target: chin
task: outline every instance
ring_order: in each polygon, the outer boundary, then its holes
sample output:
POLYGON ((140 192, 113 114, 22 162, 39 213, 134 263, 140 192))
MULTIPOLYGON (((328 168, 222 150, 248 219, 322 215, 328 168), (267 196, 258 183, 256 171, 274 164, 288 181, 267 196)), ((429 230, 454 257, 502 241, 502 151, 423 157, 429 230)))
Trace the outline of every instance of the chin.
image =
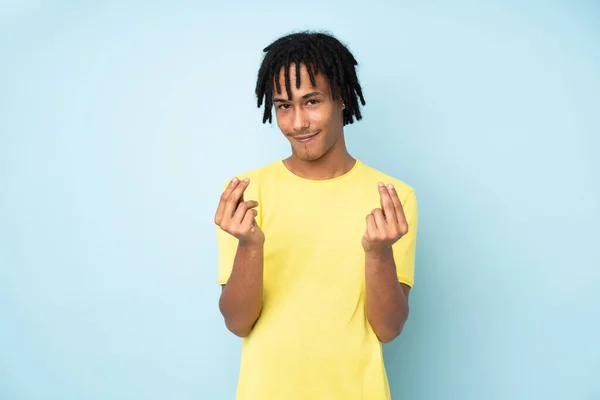
POLYGON ((321 155, 313 155, 309 154, 307 155, 303 155, 305 156, 299 157, 304 161, 315 161, 321 158, 323 156, 321 155))
POLYGON ((321 149, 315 150, 317 149, 308 149, 304 147, 298 148, 293 148, 293 155, 298 159, 304 161, 313 161, 317 160, 323 156, 325 152, 321 151, 321 149))
POLYGON ((304 161, 314 161, 318 160, 324 156, 326 154, 323 152, 317 152, 319 153, 311 152, 300 152, 296 154, 299 156, 297 157, 304 161))

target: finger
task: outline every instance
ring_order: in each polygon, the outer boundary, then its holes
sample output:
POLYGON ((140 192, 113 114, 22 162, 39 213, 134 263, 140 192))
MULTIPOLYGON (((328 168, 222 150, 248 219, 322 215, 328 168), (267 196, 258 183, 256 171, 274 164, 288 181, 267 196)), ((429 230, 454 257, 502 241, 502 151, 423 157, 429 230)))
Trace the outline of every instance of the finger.
POLYGON ((239 183, 233 190, 228 198, 226 202, 224 213, 224 218, 232 218, 238 206, 243 199, 243 192, 247 187, 249 183, 249 179, 247 178, 239 182, 239 183))
POLYGON ((366 216, 367 232, 369 235, 370 236, 376 232, 377 230, 377 228, 374 217, 371 213, 366 216))
POLYGON ((242 220, 241 225, 242 231, 246 232, 247 231, 251 231, 251 228, 254 226, 255 222, 255 217, 256 217, 258 213, 256 209, 248 209, 245 213, 242 220))
POLYGON ((386 223, 384 215, 382 210, 378 208, 375 208, 371 213, 374 217, 375 222, 377 230, 381 230, 385 229, 386 225, 386 223))
POLYGON ((248 201, 240 202, 238 206, 232 219, 235 222, 241 224, 245 216, 247 211, 254 208, 258 206, 258 202, 256 201, 250 200, 248 201))
POLYGON ((391 223, 397 224, 397 220, 395 211, 393 203, 388 190, 384 184, 380 182, 378 187, 379 187, 381 207, 384 213, 385 218, 391 223))
POLYGON ((239 183, 239 179, 236 177, 234 177, 224 191, 220 197, 219 204, 217 210, 215 214, 215 223, 220 224, 226 207, 227 201, 231 195, 232 191, 237 187, 239 183))
POLYGON ((394 207, 398 223, 401 225, 406 224, 406 220, 402 205, 396 190, 394 186, 390 183, 387 187, 390 196, 394 207))
POLYGON ((252 220, 252 224, 250 230, 250 232, 254 233, 256 230, 257 229, 261 229, 258 226, 258 225, 255 218, 253 219, 252 220))

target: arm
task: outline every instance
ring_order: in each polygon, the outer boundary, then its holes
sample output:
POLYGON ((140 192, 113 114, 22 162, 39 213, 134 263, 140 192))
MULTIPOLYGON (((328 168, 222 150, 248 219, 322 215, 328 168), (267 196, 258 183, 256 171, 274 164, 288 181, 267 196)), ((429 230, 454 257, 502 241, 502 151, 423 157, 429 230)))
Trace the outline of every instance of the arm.
POLYGON ((241 337, 247 336, 258 318, 262 308, 263 284, 263 250, 265 238, 264 234, 256 222, 257 209, 258 201, 244 201, 243 194, 249 184, 248 178, 240 181, 235 177, 222 194, 215 217, 215 222, 220 228, 219 235, 226 235, 220 237, 227 237, 227 242, 238 243, 231 271, 226 284, 222 286, 222 291, 219 302, 219 308, 224 318, 227 328, 233 333, 241 337))
POLYGON ((365 253, 366 283, 366 304, 368 320, 377 336, 381 342, 387 343, 399 336, 408 317, 409 311, 408 298, 410 287, 398 281, 392 247, 382 252, 365 253))
MULTIPOLYGON (((379 188, 381 203, 381 208, 374 209, 367 217, 367 229, 362 241, 365 252, 366 308, 367 318, 373 330, 381 342, 387 343, 399 336, 409 315, 409 308, 408 301, 410 286, 399 282, 396 263, 394 257, 394 244, 404 236, 408 234, 409 228, 402 206, 395 189, 391 184, 387 187, 380 183, 379 188)), ((411 235, 405 239, 407 244, 412 243, 416 230, 416 218, 411 218, 411 235)), ((413 216, 415 209, 413 204, 410 210, 413 216)), ((410 262, 410 258, 402 262, 410 262)))
POLYGON ((263 245, 256 245, 239 243, 232 272, 227 284, 222 286, 222 293, 219 302, 219 308, 225 320, 225 324, 230 331, 240 337, 244 337, 248 335, 259 316, 262 308, 263 284, 263 245))

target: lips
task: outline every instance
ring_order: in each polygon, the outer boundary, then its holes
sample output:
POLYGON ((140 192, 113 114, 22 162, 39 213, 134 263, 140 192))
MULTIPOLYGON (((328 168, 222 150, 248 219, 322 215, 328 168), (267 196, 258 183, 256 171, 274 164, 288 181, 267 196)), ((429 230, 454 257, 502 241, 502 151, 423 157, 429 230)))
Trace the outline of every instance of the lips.
POLYGON ((320 132, 316 132, 316 133, 308 135, 299 136, 295 136, 294 139, 302 143, 305 143, 310 141, 315 138, 318 134, 320 132))

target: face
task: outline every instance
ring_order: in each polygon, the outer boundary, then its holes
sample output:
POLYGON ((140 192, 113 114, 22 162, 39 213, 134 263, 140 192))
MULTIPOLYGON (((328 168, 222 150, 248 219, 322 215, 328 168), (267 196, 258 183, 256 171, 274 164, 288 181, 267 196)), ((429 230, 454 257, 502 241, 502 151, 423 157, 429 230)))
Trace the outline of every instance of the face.
POLYGON ((329 153, 338 146, 343 146, 343 107, 341 98, 333 99, 327 78, 322 74, 315 75, 316 86, 313 87, 305 65, 301 63, 300 72, 301 87, 296 89, 296 69, 294 63, 290 67, 290 81, 292 100, 289 100, 285 89, 285 80, 283 67, 280 72, 279 77, 282 93, 277 93, 276 85, 273 86, 275 114, 279 128, 291 143, 293 156, 306 161, 312 161, 317 160, 329 153))

